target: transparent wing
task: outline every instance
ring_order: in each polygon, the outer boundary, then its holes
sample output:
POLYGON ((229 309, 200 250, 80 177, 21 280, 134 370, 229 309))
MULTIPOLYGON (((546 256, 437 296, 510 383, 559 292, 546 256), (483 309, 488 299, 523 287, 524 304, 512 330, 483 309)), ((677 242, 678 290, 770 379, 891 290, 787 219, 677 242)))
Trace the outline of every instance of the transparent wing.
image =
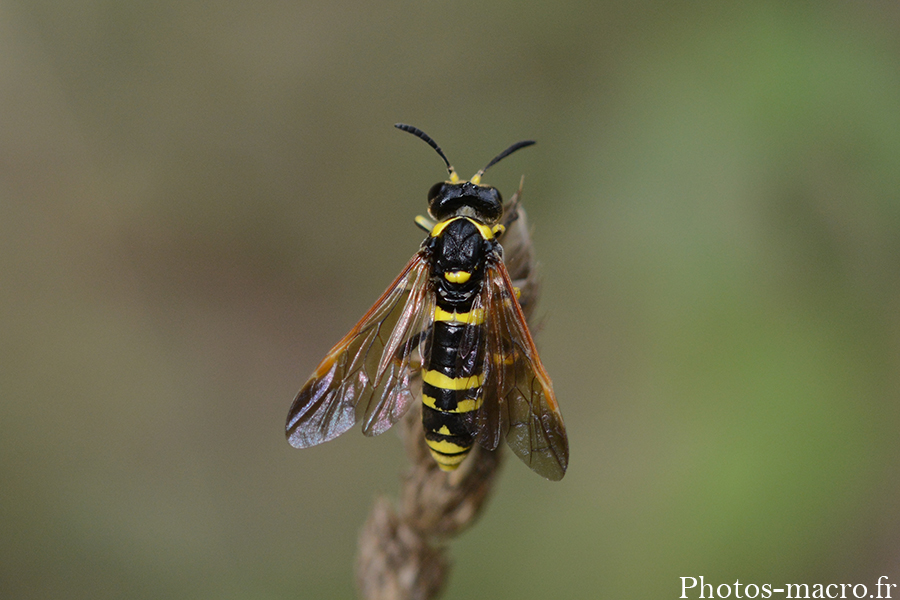
POLYGON ((376 435, 385 431, 402 417, 413 399, 410 389, 410 363, 423 338, 422 332, 430 326, 434 311, 428 264, 421 252, 417 253, 376 303, 347 335, 332 348, 297 395, 288 414, 286 432, 289 443, 298 448, 313 446, 329 440, 343 433, 361 420, 365 435, 376 435))
POLYGON ((559 480, 564 476, 568 461, 568 444, 565 427, 552 387, 551 381, 543 367, 528 328, 508 273, 500 258, 488 262, 483 290, 475 302, 475 307, 484 310, 485 318, 484 324, 468 343, 483 343, 484 402, 476 417, 475 430, 477 440, 484 448, 495 449, 501 437, 505 437, 512 451, 535 472, 551 480, 559 480), (479 334, 482 340, 474 339, 479 334))

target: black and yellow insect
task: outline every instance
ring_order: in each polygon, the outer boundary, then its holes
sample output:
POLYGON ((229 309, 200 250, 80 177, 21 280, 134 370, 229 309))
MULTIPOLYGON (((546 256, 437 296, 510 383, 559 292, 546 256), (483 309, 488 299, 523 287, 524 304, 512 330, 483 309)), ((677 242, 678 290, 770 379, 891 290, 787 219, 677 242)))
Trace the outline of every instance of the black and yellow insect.
POLYGON ((295 398, 288 415, 286 433, 291 446, 304 448, 333 439, 361 420, 364 434, 372 436, 386 431, 404 415, 416 397, 419 375, 426 442, 438 466, 447 472, 458 468, 475 443, 494 451, 503 436, 514 453, 537 473, 553 481, 563 478, 568 464, 568 439, 549 378, 542 365, 504 261, 500 242, 515 215, 511 209, 506 216, 499 190, 480 183, 485 171, 506 156, 535 142, 525 140, 509 147, 467 181, 461 180, 436 142, 416 127, 400 124, 395 127, 419 137, 437 151, 447 166, 450 179, 433 185, 428 194, 430 220, 419 216, 415 222, 429 234, 406 267, 357 325, 330 351, 295 398))

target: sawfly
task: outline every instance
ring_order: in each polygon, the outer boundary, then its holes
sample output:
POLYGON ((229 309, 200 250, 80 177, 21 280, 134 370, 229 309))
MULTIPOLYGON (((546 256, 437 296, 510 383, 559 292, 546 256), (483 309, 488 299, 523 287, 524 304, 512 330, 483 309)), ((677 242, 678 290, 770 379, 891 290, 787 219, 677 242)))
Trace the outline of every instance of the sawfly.
POLYGON ((390 286, 350 332, 332 348, 297 395, 288 414, 286 433, 290 445, 301 449, 331 440, 361 421, 364 435, 380 435, 402 418, 417 397, 421 395, 424 438, 437 465, 446 472, 458 468, 476 443, 490 451, 496 450, 502 438, 521 460, 546 479, 561 480, 568 464, 568 440, 550 378, 543 367, 527 325, 516 287, 504 262, 502 240, 519 215, 518 194, 505 206, 497 188, 480 183, 486 170, 505 157, 535 142, 523 141, 510 146, 467 181, 462 181, 437 143, 423 131, 408 125, 395 125, 427 143, 443 158, 450 179, 435 184, 427 194, 429 218, 419 216, 415 222, 428 233, 420 248, 390 286))

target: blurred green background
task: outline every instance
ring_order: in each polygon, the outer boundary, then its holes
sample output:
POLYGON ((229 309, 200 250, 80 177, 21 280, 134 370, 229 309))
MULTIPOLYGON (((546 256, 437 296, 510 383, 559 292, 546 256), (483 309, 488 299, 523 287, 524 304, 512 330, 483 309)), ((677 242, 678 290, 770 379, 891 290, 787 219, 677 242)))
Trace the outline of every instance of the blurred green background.
POLYGON ((450 547, 456 566, 445 598, 678 598, 682 575, 717 583, 873 583, 881 574, 900 584, 900 5, 893 1, 712 3, 702 2, 367 2, 351 1, 163 2, 4 0, 0 2, 0 386, 0 598, 268 599, 352 597, 355 539, 376 494, 394 494, 406 459, 394 433, 368 440, 357 432, 302 452, 284 441, 283 424, 292 397, 327 350, 352 326, 413 254, 422 238, 412 219, 425 211, 425 192, 446 173, 435 153, 391 124, 409 122, 432 134, 464 177, 516 140, 534 138, 540 143, 493 168, 485 180, 511 195, 521 174, 544 280, 539 343, 568 424, 572 463, 562 483, 548 484, 509 455, 499 487, 480 522, 450 547))

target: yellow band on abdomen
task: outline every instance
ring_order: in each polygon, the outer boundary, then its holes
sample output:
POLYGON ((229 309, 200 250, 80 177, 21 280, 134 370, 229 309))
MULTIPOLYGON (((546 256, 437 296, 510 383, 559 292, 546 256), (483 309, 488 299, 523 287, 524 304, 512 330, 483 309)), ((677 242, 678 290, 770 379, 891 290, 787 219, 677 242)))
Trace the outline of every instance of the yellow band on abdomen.
POLYGON ((437 388, 448 390, 465 390, 479 387, 482 385, 483 375, 475 375, 467 377, 453 378, 434 370, 423 370, 423 381, 437 388))
POLYGON ((445 440, 435 441, 426 439, 426 444, 433 450, 442 454, 449 455, 454 455, 468 451, 472 447, 463 447, 445 440))
POLYGON ((479 325, 483 323, 485 314, 484 309, 473 309, 469 312, 459 313, 455 311, 452 312, 446 311, 438 306, 435 309, 434 320, 452 323, 463 323, 473 325, 479 325))
POLYGON ((436 399, 431 397, 426 394, 423 394, 423 403, 427 406, 435 410, 446 413, 462 413, 471 412, 481 407, 483 403, 483 400, 480 393, 477 399, 463 399, 458 401, 457 406, 453 409, 443 409, 436 406, 436 399))
POLYGON ((434 460, 442 471, 452 471, 456 470, 469 453, 467 452, 457 455, 447 456, 429 448, 429 450, 434 460))

